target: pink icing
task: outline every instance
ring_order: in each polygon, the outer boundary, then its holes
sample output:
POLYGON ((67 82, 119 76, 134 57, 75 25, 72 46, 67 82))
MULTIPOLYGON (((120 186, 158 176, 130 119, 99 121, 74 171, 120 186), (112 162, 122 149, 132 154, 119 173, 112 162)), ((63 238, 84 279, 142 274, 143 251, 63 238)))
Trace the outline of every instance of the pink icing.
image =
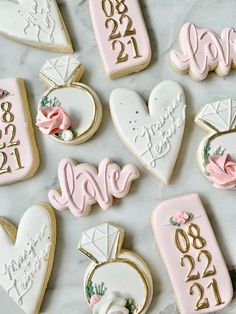
POLYGON ((42 133, 50 135, 53 135, 57 133, 61 133, 69 128, 71 123, 69 115, 60 107, 46 107, 39 109, 36 120, 36 124, 39 128, 42 133))
POLYGON ((221 156, 215 155, 211 156, 210 159, 209 163, 206 167, 206 170, 209 175, 209 179, 213 182, 213 186, 216 188, 221 189, 232 189, 236 187, 236 163, 229 154, 228 154, 221 156))
POLYGON ((1 169, 0 174, 0 185, 10 184, 19 181, 26 179, 34 174, 39 165, 39 160, 37 148, 35 141, 28 104, 26 92, 23 80, 18 78, 12 78, 0 80, 0 87, 3 92, 4 90, 4 96, 0 100, 0 119, 1 123, 0 128, 1 133, 0 144, 1 147, 0 152, 0 165, 1 169), (7 114, 6 122, 2 121, 4 112, 2 106, 9 110, 10 114, 7 114), (9 107, 3 103, 10 103, 9 107))
POLYGON ((88 164, 82 164, 76 165, 71 159, 64 159, 60 162, 58 170, 58 176, 61 190, 61 194, 54 190, 49 191, 49 200, 54 208, 61 210, 69 208, 73 215, 77 217, 80 217, 88 215, 93 204, 98 203, 102 209, 106 210, 112 206, 113 200, 113 196, 117 198, 123 198, 128 194, 132 181, 139 177, 139 173, 136 167, 130 164, 125 165, 122 169, 116 164, 106 157, 100 163, 98 169, 88 164))
POLYGON ((114 13, 109 19, 105 14, 102 8, 102 1, 89 0, 90 12, 94 30, 100 53, 106 72, 108 76, 116 75, 122 72, 137 72, 137 67, 147 66, 151 59, 151 47, 149 38, 138 0, 128 0, 122 1, 128 9, 124 14, 119 14, 115 8, 116 6, 120 6, 120 10, 123 11, 124 7, 122 3, 120 5, 114 1, 107 1, 105 5, 110 16, 109 8, 110 9, 109 2, 112 3, 112 7, 114 7, 114 13), (129 42, 132 36, 135 38, 139 52, 140 57, 134 58, 134 51, 133 47, 129 42), (124 62, 116 62, 118 56, 121 50, 121 44, 124 44, 124 52, 122 56, 128 55, 128 60, 124 62), (114 23, 117 23, 118 28, 116 33, 120 33, 120 37, 111 40, 110 37, 114 23), (131 30, 135 29, 135 33, 132 35, 128 35, 124 36, 129 20, 132 22, 131 30), (114 41, 116 42, 114 49, 111 48, 114 41), (110 20, 113 19, 113 22, 110 20))
POLYGON ((172 218, 174 222, 175 222, 181 225, 182 224, 184 224, 188 222, 190 217, 188 213, 186 212, 180 211, 176 211, 178 212, 175 212, 172 218))
POLYGON ((90 309, 93 309, 94 305, 100 301, 101 300, 101 296, 99 295, 92 295, 90 299, 90 301, 89 305, 90 309))
POLYGON ((185 72, 189 72, 196 80, 203 80, 208 76, 209 71, 214 70, 221 75, 227 75, 231 69, 232 63, 236 63, 236 52, 235 48, 236 38, 236 31, 232 28, 225 28, 221 34, 221 36, 209 29, 201 29, 190 23, 185 23, 180 32, 180 49, 176 49, 172 50, 170 56, 171 62, 176 69, 185 72))
POLYGON ((175 293, 180 312, 182 314, 210 313, 225 308, 231 301, 233 294, 232 284, 229 273, 213 231, 206 213, 198 194, 191 194, 165 201, 158 205, 153 214, 152 221, 153 231, 163 259, 171 280, 175 293), (175 212, 181 208, 183 212, 191 212, 193 216, 192 220, 178 227, 173 226, 168 224, 169 217, 173 217, 175 212), (203 301, 207 298, 209 302, 209 307, 200 310, 196 310, 196 305, 199 299, 199 292, 195 285, 193 289, 193 295, 189 293, 191 286, 196 283, 201 285, 203 289, 203 301), (175 242, 176 231, 181 228, 189 241, 189 250, 185 249, 185 239, 179 234, 180 245, 183 247, 185 252, 181 253, 175 242), (205 254, 200 252, 204 250, 210 252, 212 258, 209 264, 208 270, 212 270, 214 265, 216 271, 213 275, 202 277, 206 268, 208 260, 205 254), (216 305, 217 302, 212 287, 207 288, 214 278, 217 282, 222 304, 216 305), (205 241, 204 247, 200 248, 199 239, 194 238, 189 235, 189 226, 195 224, 200 228, 199 235, 196 229, 191 229, 193 235, 202 237, 205 241), (186 255, 190 255, 194 261, 194 266, 191 273, 195 275, 199 272, 199 278, 187 281, 187 277, 191 269, 191 265, 188 261, 186 255), (192 245, 197 242, 198 250, 192 245), (183 266, 181 266, 181 261, 184 257, 183 266), (198 260, 199 253, 201 253, 199 261, 198 260))

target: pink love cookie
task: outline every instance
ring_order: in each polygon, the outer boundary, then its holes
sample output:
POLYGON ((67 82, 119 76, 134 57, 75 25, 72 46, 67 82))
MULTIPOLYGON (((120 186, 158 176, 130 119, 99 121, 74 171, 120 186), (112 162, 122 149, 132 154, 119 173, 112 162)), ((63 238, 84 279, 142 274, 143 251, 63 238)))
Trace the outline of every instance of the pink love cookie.
POLYGON ((168 200, 161 203, 155 210, 152 217, 152 225, 155 237, 174 288, 177 301, 181 314, 208 313, 215 312, 224 308, 230 303, 233 295, 232 283, 224 260, 208 218, 198 194, 190 194, 184 196, 168 200))
POLYGON ((39 165, 39 158, 33 130, 24 81, 19 78, 11 78, 9 79, 0 80, 0 118, 1 122, 0 127, 0 185, 4 185, 9 184, 26 179, 34 175, 39 165))
POLYGON ((205 79, 210 71, 215 70, 218 75, 223 76, 228 75, 231 69, 236 66, 236 54, 235 47, 236 33, 233 28, 225 28, 220 35, 209 29, 199 28, 190 23, 185 23, 180 32, 179 40, 181 48, 172 50, 170 56, 171 63, 174 68, 184 74, 188 73, 195 79, 200 81, 205 79))
POLYGON ((125 165, 122 169, 108 158, 103 159, 100 163, 98 169, 88 164, 81 164, 77 165, 70 159, 65 158, 60 162, 58 170, 58 176, 60 184, 61 194, 54 190, 49 191, 49 200, 53 207, 59 210, 69 208, 72 214, 79 218, 88 215, 93 204, 98 203, 101 208, 105 210, 109 209, 113 203, 113 197, 122 198, 128 194, 132 181, 139 177, 139 173, 136 167, 130 164, 125 165))
POLYGON ((91 16, 96 38, 100 53, 107 75, 112 79, 132 73, 140 71, 147 67, 151 59, 151 50, 149 38, 138 0, 105 0, 99 1, 89 0, 91 16))

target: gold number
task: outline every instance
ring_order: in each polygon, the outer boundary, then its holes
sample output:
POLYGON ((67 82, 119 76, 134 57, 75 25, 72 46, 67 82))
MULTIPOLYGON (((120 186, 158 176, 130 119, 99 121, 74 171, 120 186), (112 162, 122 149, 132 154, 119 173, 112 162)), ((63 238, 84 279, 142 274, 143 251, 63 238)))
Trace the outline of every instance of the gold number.
POLYGON ((175 242, 177 247, 180 252, 184 254, 188 252, 190 248, 190 245, 189 240, 187 235, 183 229, 178 228, 175 233, 175 242), (182 240, 181 242, 180 237, 181 235, 182 240))
POLYGON ((14 141, 16 134, 16 129, 15 125, 11 124, 9 124, 5 129, 5 135, 9 135, 8 134, 9 129, 11 133, 10 138, 9 144, 6 146, 9 147, 16 146, 20 144, 20 141, 19 140, 15 141, 14 141))
POLYGON ((140 55, 137 42, 135 38, 134 37, 130 37, 132 38, 128 41, 128 44, 131 44, 133 48, 133 57, 134 59, 142 57, 142 55, 140 55))
POLYGON ((186 260, 187 260, 190 266, 190 270, 187 276, 186 281, 187 282, 199 279, 200 277, 200 275, 198 271, 197 274, 192 274, 193 271, 195 267, 195 262, 192 256, 188 255, 184 255, 181 259, 181 266, 184 267, 186 266, 184 262, 186 260))
POLYGON ((198 262, 201 262, 201 256, 203 255, 205 256, 207 260, 207 264, 203 273, 202 278, 211 277, 209 276, 214 276, 216 274, 216 270, 214 265, 213 265, 211 270, 209 270, 210 264, 211 266, 212 258, 211 254, 210 252, 206 250, 202 250, 199 254, 197 258, 198 262))
POLYGON ((203 302, 204 289, 202 285, 198 283, 194 283, 190 288, 189 293, 191 294, 189 295, 194 295, 194 289, 196 286, 196 290, 197 288, 199 294, 199 298, 197 303, 195 307, 195 309, 196 311, 209 308, 209 301, 206 297, 203 302))
POLYGON ((188 229, 188 233, 189 235, 192 239, 192 246, 196 249, 202 249, 206 244, 206 243, 205 239, 200 236, 200 230, 199 226, 195 224, 191 224, 188 229))
POLYGON ((118 56, 116 60, 116 64, 123 63, 121 62, 126 62, 128 60, 128 56, 129 55, 125 54, 125 46, 121 41, 117 40, 116 40, 114 41, 113 41, 112 45, 112 49, 115 50, 116 50, 116 45, 119 45, 120 47, 120 51, 118 56))
POLYGON ((116 0, 117 4, 115 7, 115 8, 117 12, 117 13, 122 14, 126 13, 128 10, 128 9, 125 3, 124 4, 125 0, 116 0))
POLYGON ((13 113, 10 112, 12 107, 12 104, 9 102, 4 102, 2 103, 1 104, 1 108, 3 112, 1 120, 5 123, 9 123, 13 121, 14 120, 14 116, 13 113))
POLYGON ((4 152, 0 152, 0 156, 1 160, 0 165, 0 175, 6 173, 10 173, 11 171, 11 169, 9 165, 7 168, 3 168, 6 166, 7 160, 7 154, 4 152))
POLYGON ((24 168, 21 163, 20 155, 18 149, 19 148, 15 148, 13 152, 12 154, 11 152, 12 157, 13 155, 16 161, 17 165, 16 171, 17 170, 22 169, 24 168))
POLYGON ((132 20, 128 15, 124 14, 120 17, 120 24, 122 25, 124 24, 124 20, 126 20, 127 21, 126 28, 124 35, 124 37, 134 35, 136 34, 136 30, 137 29, 133 28, 133 24, 132 20))
POLYGON ((106 20, 105 25, 108 30, 110 24, 112 24, 112 30, 109 37, 109 40, 113 40, 121 37, 121 33, 119 32, 117 32, 118 27, 118 23, 112 18, 110 18, 106 20))
POLYGON ((106 17, 112 17, 114 14, 114 6, 112 1, 110 0, 102 0, 102 7, 104 14, 105 12, 106 17))
POLYGON ((223 304, 226 302, 222 302, 222 301, 219 290, 217 282, 214 278, 210 284, 209 284, 207 288, 210 289, 208 288, 212 287, 213 291, 216 301, 215 307, 216 306, 218 306, 223 304))
MULTIPOLYGON (((0 149, 4 149, 6 146, 6 144, 4 143, 0 145, 0 149)), ((0 129, 0 139, 2 139, 2 131, 0 129)))

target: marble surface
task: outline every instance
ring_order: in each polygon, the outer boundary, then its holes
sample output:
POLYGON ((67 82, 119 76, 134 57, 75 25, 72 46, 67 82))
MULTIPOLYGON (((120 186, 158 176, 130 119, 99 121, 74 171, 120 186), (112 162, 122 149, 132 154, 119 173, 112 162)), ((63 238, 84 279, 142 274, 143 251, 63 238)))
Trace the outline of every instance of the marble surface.
MULTIPOLYGON (((72 38, 76 53, 86 69, 82 82, 91 85, 98 93, 103 103, 104 117, 100 130, 90 141, 79 146, 68 147, 58 143, 36 131, 37 142, 40 150, 41 162, 40 169, 34 177, 24 182, 0 188, 0 215, 10 219, 17 225, 25 210, 32 205, 47 200, 48 190, 57 184, 57 165, 62 157, 71 157, 80 162, 88 162, 96 165, 103 157, 108 156, 121 164, 129 162, 134 163, 141 171, 141 178, 135 182, 129 195, 125 199, 115 202, 113 208, 105 212, 95 205, 89 217, 77 220, 67 211, 57 213, 58 237, 54 268, 41 310, 45 314, 74 313, 85 314, 90 313, 84 298, 82 286, 84 272, 89 263, 88 259, 76 250, 81 231, 107 220, 120 225, 127 230, 124 247, 135 251, 147 261, 152 271, 154 283, 154 298, 148 314, 177 314, 174 295, 166 270, 155 244, 150 226, 150 216, 156 205, 162 200, 189 192, 199 192, 202 198, 229 267, 236 264, 236 230, 235 226, 236 216, 235 207, 236 195, 234 191, 216 191, 200 173, 195 160, 196 148, 204 133, 201 129, 193 124, 193 117, 205 103, 228 97, 236 98, 236 71, 232 71, 229 76, 222 78, 213 73, 202 83, 195 82, 187 76, 180 76, 170 68, 168 57, 170 49, 177 45, 178 32, 183 23, 190 21, 196 23, 200 26, 209 27, 219 32, 226 26, 235 26, 236 0, 196 0, 140 0, 151 39, 153 53, 152 64, 143 72, 110 82, 105 76, 94 37, 89 14, 88 1, 80 0, 59 0, 58 2, 72 38), (165 79, 174 79, 181 83, 186 92, 188 105, 186 130, 181 150, 170 186, 164 186, 145 170, 141 165, 129 152, 120 141, 113 127, 108 107, 109 95, 114 88, 128 86, 134 88, 147 100, 150 92, 155 85, 165 79)), ((26 80, 32 114, 35 118, 37 103, 45 88, 38 78, 39 69, 46 59, 54 56, 55 54, 21 45, 0 37, 0 78, 19 76, 26 80)), ((17 314, 21 312, 0 288, 0 314, 17 314)), ((220 313, 231 314, 236 313, 236 302, 230 306, 220 313)))

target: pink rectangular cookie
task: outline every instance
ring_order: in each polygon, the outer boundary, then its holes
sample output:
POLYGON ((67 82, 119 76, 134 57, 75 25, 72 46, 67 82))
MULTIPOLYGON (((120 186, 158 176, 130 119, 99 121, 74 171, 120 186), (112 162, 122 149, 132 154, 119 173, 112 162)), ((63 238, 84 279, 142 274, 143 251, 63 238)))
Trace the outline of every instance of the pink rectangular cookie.
POLYGON ((151 51, 150 42, 140 6, 138 0, 89 0, 90 12, 96 38, 105 70, 108 76, 113 79, 133 72, 137 72, 147 67, 151 59, 151 51))
POLYGON ((181 314, 208 313, 215 312, 224 308, 230 303, 233 295, 232 283, 223 257, 217 242, 212 228, 202 203, 198 194, 191 194, 165 201, 158 205, 153 214, 152 223, 154 234, 173 286, 181 314))
POLYGON ((39 164, 39 157, 33 130, 24 81, 19 78, 12 78, 8 79, 0 80, 0 185, 4 185, 23 180, 32 176, 38 168, 39 164))

